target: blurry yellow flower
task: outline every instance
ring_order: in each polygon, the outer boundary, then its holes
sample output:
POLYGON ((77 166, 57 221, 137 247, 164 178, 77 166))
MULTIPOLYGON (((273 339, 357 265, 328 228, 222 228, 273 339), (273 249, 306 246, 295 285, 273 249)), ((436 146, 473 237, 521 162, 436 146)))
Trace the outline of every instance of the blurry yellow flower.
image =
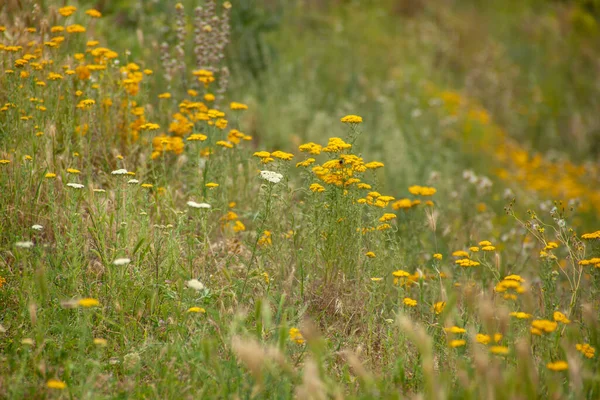
POLYGON ((67 171, 67 173, 74 174, 80 174, 81 171, 73 168, 69 168, 65 171, 67 171))
POLYGON ((464 346, 466 343, 466 341, 461 339, 462 340, 452 340, 449 342, 449 346, 452 348, 455 348, 464 346))
POLYGON ((488 335, 479 333, 479 334, 476 335, 476 341, 482 344, 486 345, 491 341, 491 337, 488 335))
POLYGON ((67 386, 65 382, 55 379, 51 379, 47 381, 46 386, 51 389, 55 389, 62 390, 66 388, 67 386))
POLYGON ((466 329, 455 326, 451 326, 453 327, 448 327, 444 328, 444 331, 448 333, 453 333, 457 334, 462 333, 466 333, 466 329))
POLYGON ((509 354, 509 348, 505 346, 491 346, 489 349, 491 353, 496 354, 502 355, 506 355, 509 354))
POLYGON ((568 369, 568 363, 565 361, 555 361, 557 362, 553 362, 549 363, 546 365, 549 370, 556 371, 563 371, 568 369))
POLYGON ((87 15, 93 18, 99 18, 103 15, 98 10, 92 9, 90 9, 86 11, 86 13, 87 15))
POLYGON ((417 300, 410 298, 407 297, 403 299, 403 304, 410 307, 415 307, 417 304, 417 300))
POLYGON ((301 344, 305 343, 305 340, 299 329, 292 327, 294 328, 290 328, 289 333, 289 339, 297 344, 301 344))
POLYGON ((194 313, 206 313, 206 310, 204 308, 200 307, 190 307, 187 311, 187 312, 194 313))
POLYGON ((219 186, 219 184, 212 182, 210 182, 205 185, 208 188, 215 188, 219 186))
POLYGON ((595 348, 591 346, 588 344, 576 344, 576 349, 580 352, 587 358, 593 358, 595 354, 595 348))
POLYGON ((56 174, 54 173, 53 173, 50 172, 46 173, 44 177, 47 179, 51 179, 56 178, 56 174))
POLYGON ((436 254, 433 254, 433 258, 437 260, 442 260, 443 258, 442 254, 438 253, 434 253, 436 254))
POLYGON ((534 320, 531 324, 532 329, 535 329, 541 332, 551 333, 552 332, 557 329, 557 322, 555 322, 547 320, 534 320))
POLYGON ((493 246, 485 246, 481 248, 481 250, 486 251, 494 251, 496 248, 493 246))
POLYGON ((371 258, 375 258, 376 256, 374 252, 370 251, 366 253, 365 252, 365 256, 371 258))
POLYGON ((97 299, 91 298, 83 298, 78 301, 78 305, 85 308, 96 307, 100 305, 99 301, 97 299))
POLYGON ((66 27, 66 31, 69 33, 81 33, 86 32, 86 28, 81 25, 77 24, 73 24, 66 27))
POLYGON ((565 324, 569 324, 571 322, 563 313, 559 311, 555 311, 553 314, 553 317, 556 322, 560 322, 565 324))
POLYGON ((245 104, 236 102, 231 102, 230 105, 230 109, 233 110, 247 110, 248 108, 249 107, 245 104))
POLYGON ((65 7, 61 7, 58 11, 62 16, 67 17, 73 14, 77 9, 76 7, 72 6, 66 6, 65 7))
POLYGON ((98 346, 105 347, 107 344, 107 340, 103 338, 94 338, 93 341, 94 344, 98 346))
POLYGON ((444 309, 446 305, 446 302, 442 301, 438 302, 436 302, 433 306, 433 311, 437 314, 441 314, 444 309))

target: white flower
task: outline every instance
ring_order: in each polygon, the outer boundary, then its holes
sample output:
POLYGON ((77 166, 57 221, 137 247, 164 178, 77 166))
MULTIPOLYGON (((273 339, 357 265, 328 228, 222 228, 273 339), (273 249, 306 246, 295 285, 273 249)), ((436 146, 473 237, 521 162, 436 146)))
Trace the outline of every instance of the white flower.
POLYGON ((201 282, 196 279, 192 279, 188 281, 187 280, 186 285, 189 287, 198 291, 203 290, 205 287, 201 282))
POLYGON ((129 172, 125 169, 119 169, 111 172, 112 175, 125 175, 129 172))
POLYGON ((139 182, 139 180, 135 179, 131 179, 126 183, 131 184, 138 184, 139 182))
POLYGON ((104 193, 107 192, 103 189, 93 189, 94 192, 99 193, 104 193))
POLYGON ((43 229, 43 226, 38 224, 35 224, 31 226, 31 229, 35 230, 40 231, 43 229))
POLYGON ((67 186, 77 189, 81 189, 85 187, 83 184, 75 183, 67 183, 67 186))
POLYGON ((31 241, 21 241, 15 243, 15 246, 21 248, 26 248, 28 249, 33 247, 34 245, 35 244, 31 241))
POLYGON ((114 265, 119 266, 126 265, 130 263, 132 261, 128 258, 118 258, 113 261, 113 263, 114 265))
POLYGON ((187 204, 189 207, 196 208, 200 208, 207 209, 211 208, 211 205, 206 203, 197 203, 193 201, 188 201, 187 204))
POLYGON ((279 183, 283 177, 283 175, 279 173, 271 171, 266 171, 266 170, 260 172, 262 178, 272 183, 279 183))

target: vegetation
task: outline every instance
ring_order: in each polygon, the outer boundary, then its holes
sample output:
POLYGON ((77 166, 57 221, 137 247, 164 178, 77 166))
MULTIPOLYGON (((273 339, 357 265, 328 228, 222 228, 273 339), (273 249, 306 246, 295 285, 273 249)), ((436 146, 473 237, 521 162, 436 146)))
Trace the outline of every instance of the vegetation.
POLYGON ((6 2, 0 9, 0 397, 5 398, 544 398, 599 398, 600 385, 597 349, 600 342, 600 197, 598 93, 598 10, 594 2, 483 2, 463 0, 452 5, 422 1, 333 2, 205 1, 197 9, 191 0, 170 7, 162 2, 6 2))

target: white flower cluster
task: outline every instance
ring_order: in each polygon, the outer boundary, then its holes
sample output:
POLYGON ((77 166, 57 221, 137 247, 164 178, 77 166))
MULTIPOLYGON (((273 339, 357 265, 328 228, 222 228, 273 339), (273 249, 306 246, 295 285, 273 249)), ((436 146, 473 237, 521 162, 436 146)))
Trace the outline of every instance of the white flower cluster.
POLYGON ((128 173, 129 172, 125 169, 119 169, 111 172, 112 175, 127 175, 128 173))
POLYGON ((187 204, 189 207, 201 209, 210 209, 211 207, 211 205, 207 203, 199 203, 192 201, 188 201, 187 204))
POLYGON ((75 189, 81 189, 85 187, 83 184, 75 183, 67 183, 67 186, 71 187, 75 189))
POLYGON ((279 173, 273 171, 269 171, 265 170, 260 172, 262 178, 269 182, 274 183, 279 183, 283 177, 283 175, 279 173))

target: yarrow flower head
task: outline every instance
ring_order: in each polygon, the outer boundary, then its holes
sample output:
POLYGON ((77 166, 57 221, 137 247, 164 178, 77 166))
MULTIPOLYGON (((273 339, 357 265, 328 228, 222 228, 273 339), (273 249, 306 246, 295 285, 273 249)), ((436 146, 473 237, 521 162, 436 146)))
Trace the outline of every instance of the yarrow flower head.
POLYGON ((260 172, 261 177, 265 180, 267 181, 275 184, 280 182, 283 177, 283 175, 277 172, 264 170, 260 172))
POLYGON ((127 175, 128 173, 129 172, 125 169, 119 169, 111 172, 112 175, 127 175))
POLYGON ((75 183, 67 183, 67 187, 68 186, 75 189, 81 189, 85 187, 83 184, 75 183))
POLYGON ((131 259, 127 258, 118 258, 113 261, 113 264, 117 266, 121 266, 129 264, 131 261, 131 259))
POLYGON ((35 244, 31 241, 20 241, 15 243, 15 246, 19 248, 24 248, 28 249, 33 247, 34 245, 35 244))
POLYGON ((343 117, 342 117, 340 121, 344 123, 357 124, 362 123, 363 121, 362 117, 361 117, 357 115, 347 115, 343 117))
POLYGON ((194 289, 198 291, 202 290, 206 287, 198 280, 196 279, 192 279, 188 281, 187 280, 186 284, 188 287, 194 289))
POLYGON ((188 201, 187 204, 189 207, 201 209, 210 209, 211 207, 211 205, 207 203, 199 203, 192 201, 188 201))
POLYGON ((35 224, 31 226, 31 229, 38 231, 41 231, 43 228, 43 226, 38 224, 35 224))

